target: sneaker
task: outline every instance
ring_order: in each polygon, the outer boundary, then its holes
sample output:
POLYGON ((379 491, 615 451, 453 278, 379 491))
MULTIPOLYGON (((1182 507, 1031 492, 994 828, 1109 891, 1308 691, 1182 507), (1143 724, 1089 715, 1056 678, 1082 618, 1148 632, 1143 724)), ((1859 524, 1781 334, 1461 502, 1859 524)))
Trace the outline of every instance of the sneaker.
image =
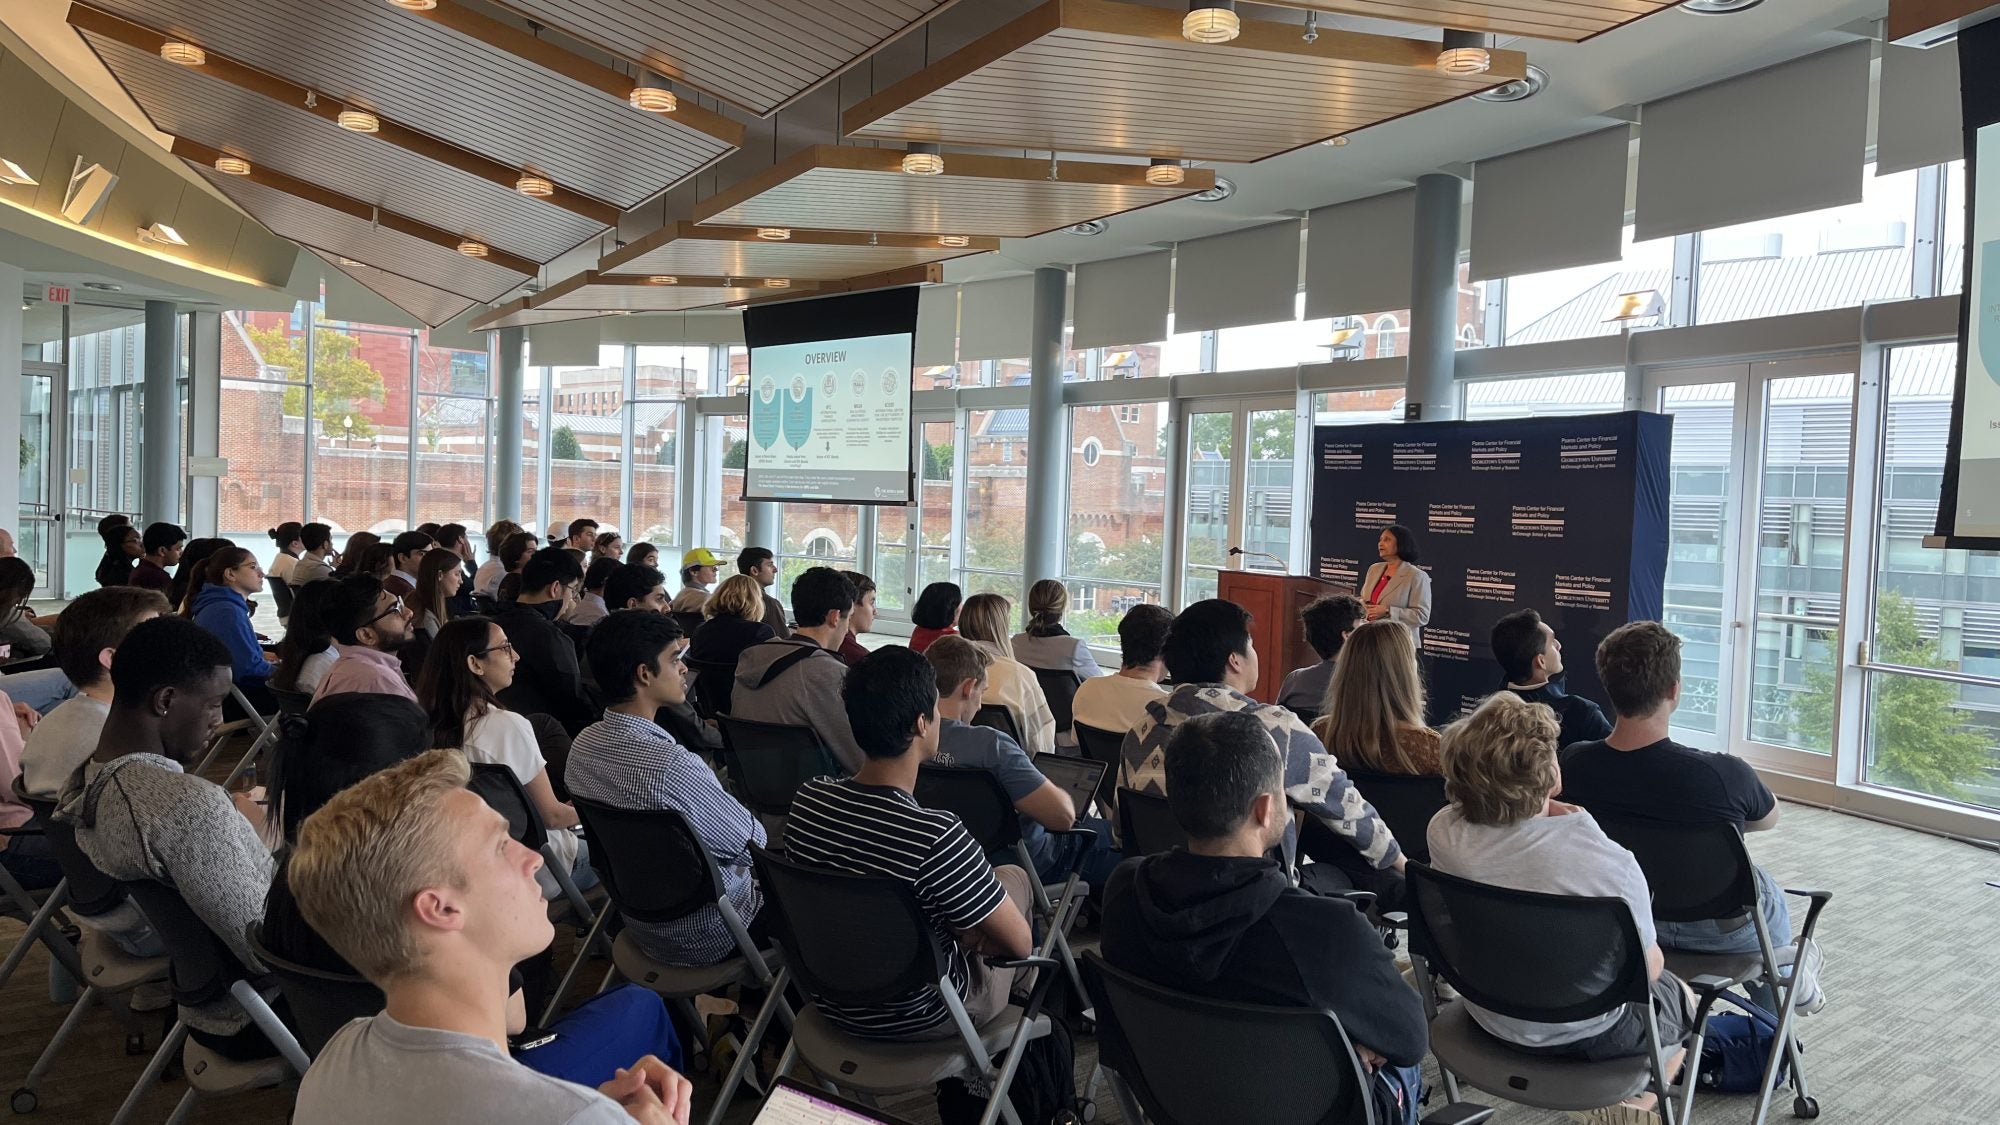
POLYGON ((1797 993, 1796 1010, 1802 1015, 1815 1015, 1826 1006, 1827 998, 1818 978, 1824 958, 1816 941, 1805 946, 1803 957, 1796 945, 1787 946, 1777 951, 1780 974, 1796 982, 1797 993))
POLYGON ((1584 1111, 1572 1111, 1567 1114, 1570 1120, 1595 1125, 1662 1125, 1663 1120, 1656 1110, 1621 1104, 1584 1111))
POLYGON ((162 981, 138 985, 127 998, 130 1009, 135 1012, 150 1012, 164 1010, 174 1004, 170 986, 162 981))

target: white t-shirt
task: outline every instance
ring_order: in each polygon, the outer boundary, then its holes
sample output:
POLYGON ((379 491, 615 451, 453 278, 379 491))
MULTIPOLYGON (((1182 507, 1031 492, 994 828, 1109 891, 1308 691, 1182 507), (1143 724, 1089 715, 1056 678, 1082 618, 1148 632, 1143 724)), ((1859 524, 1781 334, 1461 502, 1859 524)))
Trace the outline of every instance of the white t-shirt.
POLYGON ((57 706, 44 716, 26 738, 21 759, 23 784, 29 795, 54 800, 72 773, 95 753, 103 727, 108 717, 109 703, 78 694, 57 706))
POLYGON ((309 694, 316 692, 321 681, 332 668, 339 657, 339 650, 331 644, 326 650, 306 656, 301 664, 292 690, 309 694))
MULTIPOLYGON (((503 709, 496 708, 467 723, 462 751, 470 761, 505 765, 514 773, 524 789, 547 768, 531 725, 526 717, 503 709)), ((559 861, 567 868, 575 866, 578 837, 566 829, 551 828, 546 833, 559 861)), ((547 870, 536 873, 546 897, 553 899, 560 893, 560 887, 547 870)))
MULTIPOLYGON (((1649 886, 1634 856, 1605 835, 1587 811, 1560 816, 1539 816, 1507 826, 1476 825, 1463 819, 1456 807, 1448 807, 1434 816, 1427 833, 1433 866, 1439 871, 1499 887, 1552 894, 1624 898, 1635 921, 1642 946, 1651 947, 1656 941, 1649 886)), ((1522 1020, 1493 1013, 1467 1003, 1468 1012, 1486 1031, 1508 1042, 1537 1047, 1566 1044, 1586 1039, 1611 1027, 1622 1015, 1619 1008, 1585 1021, 1552 1024, 1522 1020)))
POLYGON ((1124 733, 1135 729, 1146 716, 1145 709, 1147 703, 1166 697, 1170 692, 1154 682, 1116 674, 1084 680, 1072 701, 1072 717, 1075 722, 1113 733, 1124 733))
POLYGON ((349 1125, 360 1120, 376 1125, 433 1125, 451 1120, 495 1125, 630 1125, 631 1119, 619 1104, 597 1091, 538 1073, 514 1060, 488 1039, 462 1033, 404 1025, 385 1013, 353 1021, 334 1034, 301 1082, 293 1120, 296 1125, 349 1125))
POLYGON ((473 592, 478 595, 490 598, 497 597, 498 587, 505 574, 505 566, 496 555, 482 563, 475 573, 473 581, 473 592))

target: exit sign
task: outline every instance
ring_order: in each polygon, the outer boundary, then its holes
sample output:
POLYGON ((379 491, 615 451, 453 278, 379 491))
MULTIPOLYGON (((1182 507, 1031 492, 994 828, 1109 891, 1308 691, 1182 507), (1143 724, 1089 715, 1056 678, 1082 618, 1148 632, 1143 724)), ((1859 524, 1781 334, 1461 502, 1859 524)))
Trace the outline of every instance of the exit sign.
POLYGON ((45 286, 44 299, 47 303, 67 306, 73 304, 73 291, 71 287, 64 285, 49 284, 45 286))

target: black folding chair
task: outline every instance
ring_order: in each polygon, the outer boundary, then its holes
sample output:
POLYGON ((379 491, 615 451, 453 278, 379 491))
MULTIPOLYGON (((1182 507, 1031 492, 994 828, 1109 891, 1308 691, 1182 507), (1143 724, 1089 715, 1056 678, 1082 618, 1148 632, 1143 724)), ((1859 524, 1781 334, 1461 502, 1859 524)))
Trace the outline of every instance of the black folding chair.
POLYGON ((267 684, 267 688, 277 703, 279 716, 302 716, 310 707, 313 697, 311 692, 275 688, 267 684))
MULTIPOLYGON (((1040 973, 1025 1007, 1010 1005, 983 1027, 975 1027, 948 976, 945 954, 910 885, 895 879, 817 870, 760 848, 752 851, 769 909, 774 901, 782 910, 781 942, 787 962, 777 987, 793 975, 814 1002, 800 1012, 777 1072, 784 1075, 795 1061, 803 1062, 821 1083, 873 1097, 930 1089, 944 1078, 973 1076, 992 1089, 979 1125, 991 1125, 998 1117, 1022 1125, 1006 1094, 1027 1042, 1049 1033, 1050 1022, 1041 1009, 1054 974, 1040 973), (818 1009, 822 1001, 855 1008, 883 1005, 932 988, 939 994, 957 1034, 954 1038, 912 1042, 863 1039, 840 1030, 818 1009)), ((1051 970, 1057 963, 1040 954, 1011 961, 988 960, 994 967, 1051 970)), ((753 1053, 757 1043, 747 1041, 742 1050, 753 1053)))
MULTIPOLYGON (((795 1017, 775 983, 773 967, 777 954, 758 949, 727 893, 718 862, 680 812, 671 810, 627 810, 579 798, 575 803, 592 843, 591 859, 615 908, 628 923, 656 924, 679 920, 706 908, 715 908, 736 944, 736 954, 713 965, 691 967, 667 965, 646 955, 628 928, 613 941, 614 972, 675 1002, 700 1044, 703 1024, 691 1005, 691 998, 737 985, 768 994, 748 1032, 752 1044, 762 1038, 774 1016, 789 1030, 795 1017)), ((710 1125, 718 1125, 756 1052, 748 1047, 739 1052, 709 1115, 710 1125)), ((612 910, 600 914, 599 928, 612 910)), ((558 993, 567 992, 568 979, 558 993)))
POLYGON ((1026 745, 1019 727, 1015 722, 1012 713, 998 704, 985 704, 978 709, 972 720, 972 725, 981 725, 1004 733, 1025 749, 1026 745))
MULTIPOLYGON (((1450 1100, 1457 1101, 1460 1078, 1486 1093, 1525 1105, 1554 1110, 1585 1110, 1617 1104, 1650 1088, 1658 1092, 1664 1125, 1685 1125, 1672 1102, 1666 1057, 1681 1044, 1663 1042, 1649 986, 1646 951, 1627 903, 1621 898, 1565 896, 1502 888, 1448 875, 1414 860, 1408 864, 1411 952, 1430 1022, 1431 1041, 1450 1100), (1462 1002, 1439 1009, 1431 973, 1446 979, 1465 1001, 1504 1016, 1546 1024, 1583 1021, 1634 1004, 1643 1012, 1647 1047, 1645 1055, 1595 1062, 1529 1053, 1479 1028, 1462 1002)), ((1725 983, 1712 977, 1687 980, 1698 996, 1719 991, 1725 983)))
POLYGON ((1117 784, 1125 733, 1113 732, 1077 722, 1071 725, 1084 757, 1104 763, 1106 768, 1098 784, 1095 800, 1100 809, 1109 809, 1117 784))
MULTIPOLYGON (((1756 872, 1741 835, 1734 823, 1675 824, 1593 815, 1607 836, 1634 854, 1653 894, 1653 915, 1658 921, 1679 922, 1739 919, 1756 930, 1758 951, 1739 954, 1702 954, 1663 949, 1667 968, 1685 980, 1701 976, 1725 979, 1729 988, 1760 983, 1779 998, 1776 1040, 1784 1050, 1773 1050, 1764 1073, 1754 1125, 1765 1122, 1781 1062, 1787 1064, 1795 1117, 1817 1117, 1818 1109, 1801 1068, 1796 1032, 1797 982, 1780 971, 1775 952, 1777 939, 1768 932, 1759 905, 1756 872)), ((1705 995, 1696 1016, 1681 1119, 1691 1119, 1705 1021, 1714 1000, 1728 998, 1726 993, 1705 995)), ((1783 893, 1798 896, 1810 902, 1804 925, 1798 928, 1794 965, 1806 959, 1821 912, 1833 895, 1830 891, 1785 889, 1783 893)))
POLYGON ((1429 862, 1427 831, 1431 818, 1449 804, 1441 777, 1389 774, 1348 767, 1346 771, 1350 781, 1376 810, 1407 858, 1421 862, 1429 862))
POLYGON ((1319 710, 1315 708, 1303 707, 1284 703, 1285 708, 1299 718, 1301 722, 1309 726, 1321 716, 1319 710))
POLYGON ((293 598, 293 592, 286 581, 274 575, 266 575, 266 582, 273 596, 279 619, 286 619, 290 616, 293 598))
POLYGON ((277 957, 263 944, 261 922, 248 925, 245 940, 254 954, 270 972, 287 1003, 302 1049, 315 1059, 330 1038, 352 1020, 376 1015, 385 1008, 384 992, 360 975, 336 973, 312 968, 277 957))
POLYGON ((670 611, 670 615, 680 626, 684 634, 691 638, 696 630, 705 622, 705 615, 698 611, 670 611))
POLYGON ((687 659, 686 663, 695 676, 694 696, 697 713, 704 719, 714 719, 729 713, 736 670, 735 661, 724 661, 687 659))
MULTIPOLYGON (((1370 1125, 1375 1119, 1369 1076, 1343 1026, 1332 1011, 1275 1007, 1210 999, 1179 992, 1114 968, 1094 952, 1085 954, 1085 977, 1096 1011, 1101 1057, 1128 1123, 1139 1125, 1207 1125, 1222 1121, 1256 1122, 1260 1125, 1370 1125)), ((1423 1125, 1480 1125, 1494 1114, 1490 1107, 1454 1102, 1423 1116, 1423 1125)))
POLYGON ((545 712, 527 716, 543 759, 553 792, 560 801, 570 802, 571 798, 565 782, 567 760, 572 748, 572 739, 559 720, 545 712))
POLYGON ((1159 854, 1187 844, 1189 836, 1173 815, 1167 797, 1121 786, 1117 792, 1117 810, 1122 850, 1126 856, 1159 854))
POLYGON ((510 766, 494 763, 471 763, 471 776, 468 787, 508 820, 510 836, 522 845, 540 853, 567 902, 576 915, 579 927, 587 930, 595 924, 597 916, 575 884, 572 874, 549 840, 549 833, 510 766))
POLYGON ((722 715, 718 717, 733 777, 745 805, 763 816, 780 817, 788 815, 795 792, 809 779, 844 773, 815 731, 805 726, 761 722, 722 715))
POLYGON ((1073 725, 1073 699, 1083 680, 1073 670, 1033 668, 1033 672, 1046 698, 1054 719, 1055 730, 1059 733, 1070 731, 1073 725))

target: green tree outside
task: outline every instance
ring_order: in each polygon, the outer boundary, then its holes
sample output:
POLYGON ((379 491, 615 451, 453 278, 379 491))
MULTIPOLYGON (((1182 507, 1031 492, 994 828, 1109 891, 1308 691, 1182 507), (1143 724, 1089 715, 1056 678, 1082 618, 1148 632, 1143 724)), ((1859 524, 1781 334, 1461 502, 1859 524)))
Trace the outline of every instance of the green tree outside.
POLYGON ((732 439, 724 452, 722 467, 726 469, 734 469, 741 470, 747 467, 748 441, 743 439, 732 439))
MULTIPOLYGON (((1252 460, 1291 460, 1295 454, 1293 428, 1288 419, 1291 415, 1280 412, 1264 412, 1264 424, 1252 428, 1250 435, 1252 460)), ((1226 413, 1198 413, 1189 415, 1187 424, 1192 448, 1225 451, 1231 450, 1233 439, 1233 415, 1226 413)), ((1156 456, 1167 456, 1168 430, 1162 426, 1156 444, 1156 456)))
POLYGON ((566 424, 553 429, 551 455, 558 460, 584 460, 580 443, 573 429, 566 424))
POLYGON ((923 468, 923 479, 937 481, 950 481, 953 477, 955 461, 955 448, 952 442, 927 443, 925 461, 923 468))
MULTIPOLYGON (((358 341, 348 333, 325 327, 321 320, 321 329, 311 334, 314 342, 312 373, 315 417, 322 432, 352 439, 374 438, 377 428, 357 409, 360 403, 386 401, 384 377, 356 353, 358 341)), ((284 330, 246 326, 248 335, 266 366, 282 370, 285 381, 299 385, 285 392, 281 408, 286 415, 303 416, 306 378, 305 336, 289 336, 284 330)))

